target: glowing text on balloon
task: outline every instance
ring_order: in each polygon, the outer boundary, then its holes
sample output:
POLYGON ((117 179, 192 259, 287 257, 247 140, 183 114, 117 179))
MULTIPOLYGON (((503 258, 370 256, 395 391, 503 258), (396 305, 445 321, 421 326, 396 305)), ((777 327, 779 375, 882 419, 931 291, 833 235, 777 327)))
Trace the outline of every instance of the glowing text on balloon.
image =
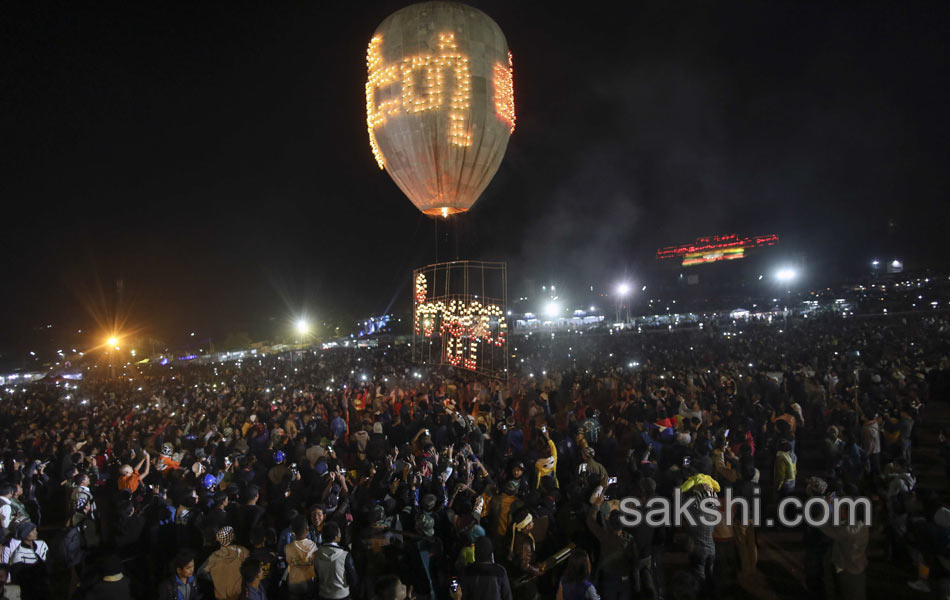
MULTIPOLYGON (((383 37, 377 34, 371 39, 367 51, 368 78, 366 84, 367 125, 372 151, 381 169, 385 167, 385 160, 377 144, 375 130, 387 123, 389 119, 405 115, 444 110, 448 98, 448 138, 452 145, 466 148, 472 146, 472 132, 468 122, 472 98, 472 77, 469 65, 469 57, 460 51, 453 32, 444 32, 437 35, 436 43, 437 53, 408 56, 388 64, 384 62, 382 52, 383 37), (399 93, 390 93, 380 100, 377 93, 397 85, 401 88, 399 93)), ((509 52, 509 65, 495 64, 493 81, 496 115, 514 131, 514 113, 511 57, 509 52)))

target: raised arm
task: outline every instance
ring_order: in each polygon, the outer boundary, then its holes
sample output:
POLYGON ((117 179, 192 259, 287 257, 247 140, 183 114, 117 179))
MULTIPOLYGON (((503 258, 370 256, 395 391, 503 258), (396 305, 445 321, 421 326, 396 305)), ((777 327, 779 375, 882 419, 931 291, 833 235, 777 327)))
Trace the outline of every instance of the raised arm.
POLYGON ((140 478, 144 478, 148 476, 150 472, 150 455, 146 450, 144 453, 145 455, 143 459, 145 465, 145 469, 144 473, 140 473, 140 478))

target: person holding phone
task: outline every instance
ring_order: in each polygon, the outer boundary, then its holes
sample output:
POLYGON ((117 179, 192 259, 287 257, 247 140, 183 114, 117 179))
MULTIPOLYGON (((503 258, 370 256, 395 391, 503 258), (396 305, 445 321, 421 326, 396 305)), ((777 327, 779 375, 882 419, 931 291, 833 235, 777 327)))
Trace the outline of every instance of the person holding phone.
POLYGON ((125 464, 120 467, 120 476, 117 483, 119 490, 127 490, 133 494, 138 490, 142 480, 148 476, 150 472, 150 456, 146 450, 142 457, 134 468, 130 464, 125 464), (144 472, 142 469, 144 464, 144 472))
POLYGON ((559 487, 556 473, 558 456, 556 445, 551 439, 546 426, 542 426, 540 430, 546 444, 547 456, 541 458, 536 461, 535 466, 536 473, 535 488, 540 487, 542 477, 550 476, 553 478, 555 486, 559 487))
MULTIPOLYGON (((610 598, 624 598, 623 591, 630 589, 632 584, 630 565, 638 562, 637 549, 634 537, 625 530, 620 520, 621 514, 619 510, 610 511, 603 526, 598 519, 605 499, 604 490, 610 483, 610 478, 605 478, 591 499, 591 505, 587 512, 585 521, 589 530, 598 540, 600 547, 600 559, 597 568, 605 597, 610 598)), ((582 597, 575 595, 581 592, 579 584, 568 588, 569 593, 564 598, 582 597)), ((577 577, 580 573, 580 562, 573 566, 578 570, 572 582, 576 584, 582 580, 577 577)), ((568 564, 567 573, 571 572, 572 557, 568 564)), ((588 576, 590 567, 588 558, 588 576)))

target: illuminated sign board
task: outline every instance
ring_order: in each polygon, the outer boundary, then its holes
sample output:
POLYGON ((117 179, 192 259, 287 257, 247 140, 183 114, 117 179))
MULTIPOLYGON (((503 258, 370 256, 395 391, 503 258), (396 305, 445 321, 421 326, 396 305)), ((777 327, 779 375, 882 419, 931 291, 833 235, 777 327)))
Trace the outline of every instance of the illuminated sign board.
POLYGON ((427 301, 428 282, 424 273, 416 275, 415 287, 414 334, 430 338, 437 332, 446 338, 443 358, 445 363, 477 372, 479 365, 478 349, 482 343, 504 347, 507 336, 507 324, 504 310, 496 304, 483 304, 476 300, 460 298, 427 301))
POLYGON ((691 266, 729 260, 734 260, 744 258, 747 250, 770 246, 777 244, 779 240, 777 235, 746 237, 741 238, 736 235, 717 236, 698 238, 694 244, 666 247, 657 251, 656 258, 661 259, 669 259, 674 258, 682 260, 682 266, 691 266))

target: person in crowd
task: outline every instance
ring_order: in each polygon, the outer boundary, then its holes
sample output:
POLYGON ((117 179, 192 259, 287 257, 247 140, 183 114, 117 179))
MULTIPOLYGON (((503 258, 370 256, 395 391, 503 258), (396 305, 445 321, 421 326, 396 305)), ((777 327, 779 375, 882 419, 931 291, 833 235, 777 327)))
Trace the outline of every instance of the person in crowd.
POLYGON ((774 461, 773 478, 773 486, 779 498, 793 494, 795 490, 797 473, 797 458, 792 450, 791 442, 784 439, 778 443, 777 450, 774 461))
POLYGON ((148 477, 150 473, 150 464, 151 460, 148 451, 143 451, 142 457, 134 468, 128 464, 122 465, 119 469, 120 476, 117 483, 118 490, 127 490, 133 494, 137 492, 142 481, 148 477))
POLYGON ((351 589, 358 589, 359 580, 351 554, 340 546, 342 538, 339 526, 334 522, 329 522, 324 528, 325 541, 317 549, 314 560, 317 574, 318 586, 318 599, 323 600, 343 600, 349 598, 351 594, 351 589))
MULTIPOLYGON (((209 358, 135 365, 132 380, 96 377, 94 369, 71 393, 88 400, 84 405, 66 400, 62 389, 42 384, 19 386, 0 407, 0 523, 10 591, 20 587, 25 598, 64 598, 127 585, 142 600, 203 600, 246 597, 293 598, 502 598, 566 597, 647 598, 726 594, 733 580, 747 592, 769 586, 758 567, 757 543, 769 531, 738 523, 727 530, 622 523, 619 500, 732 493, 747 499, 795 494, 801 479, 805 495, 830 501, 843 493, 881 498, 880 514, 895 565, 913 564, 912 588, 941 590, 946 560, 946 512, 928 489, 947 489, 915 469, 921 445, 950 446, 920 426, 950 389, 946 349, 950 320, 939 311, 873 319, 844 319, 838 314, 812 314, 778 325, 753 316, 740 326, 714 316, 670 331, 667 326, 599 335, 566 332, 555 337, 511 335, 519 357, 505 382, 417 367, 407 345, 381 343, 377 348, 339 347, 295 352, 294 362, 275 350, 226 364, 209 358), (103 556, 113 551, 125 561, 124 575, 102 574, 103 556), (549 559, 571 543, 578 550, 564 563, 549 559), (692 570, 670 579, 671 565, 692 560, 692 570), (36 537, 40 514, 48 546, 36 537), (684 533, 690 544, 688 556, 676 541, 684 533)), ((817 599, 831 586, 857 598, 869 572, 862 527, 805 527, 803 548, 807 591, 817 599)))
MULTIPOLYGON (((597 520, 605 499, 603 485, 597 487, 586 516, 587 527, 599 542, 599 561, 597 571, 600 575, 601 597, 605 600, 629 600, 633 589, 631 577, 632 573, 631 565, 639 563, 639 558, 634 536, 623 527, 620 510, 614 510, 609 513, 604 526, 597 520)), ((578 597, 584 580, 575 577, 569 584, 564 597, 578 597)), ((584 556, 587 563, 587 573, 584 577, 590 577, 589 557, 585 551, 584 556)), ((583 566, 579 558, 574 561, 577 569, 583 566)), ((594 586, 590 586, 584 589, 589 594, 597 593, 588 591, 594 586)), ((563 578, 560 586, 564 588, 563 578)))
POLYGON ((218 530, 215 537, 220 547, 212 553, 198 571, 199 577, 206 577, 210 579, 213 586, 215 600, 237 600, 242 592, 242 581, 240 567, 249 554, 247 549, 234 543, 234 529, 229 526, 225 526, 218 530))
POLYGON ((587 552, 581 549, 576 549, 572 553, 567 563, 564 574, 561 578, 556 595, 557 600, 601 600, 591 580, 591 569, 590 558, 587 552))
POLYGON ((267 600, 268 596, 262 583, 264 574, 260 561, 249 557, 241 564, 240 571, 242 579, 242 592, 240 596, 241 600, 267 600))
POLYGON ((204 596, 199 588, 195 575, 195 555, 190 549, 183 549, 178 552, 171 561, 172 574, 162 579, 158 591, 158 600, 205 600, 204 596))
POLYGON ((257 526, 250 532, 250 553, 249 557, 259 562, 261 569, 261 584, 268 597, 276 598, 282 570, 282 558, 274 549, 276 542, 276 533, 271 529, 265 529, 261 526, 257 526))
POLYGON ((520 599, 531 600, 538 596, 538 587, 537 578, 545 572, 545 564, 538 559, 535 540, 532 534, 534 527, 533 516, 527 508, 522 508, 513 514, 510 537, 510 544, 507 549, 509 553, 509 559, 521 584, 515 588, 515 597, 520 599))
POLYGON ((133 598, 130 579, 123 574, 124 567, 121 559, 115 555, 108 555, 103 559, 101 579, 87 591, 84 597, 85 600, 132 600, 133 598))
POLYGON ((835 571, 835 579, 840 596, 844 600, 864 600, 866 596, 866 585, 867 551, 870 527, 865 522, 871 515, 850 515, 850 511, 858 509, 844 505, 841 523, 837 526, 832 523, 827 523, 819 527, 822 533, 832 540, 831 561, 835 571), (849 518, 854 516, 854 522, 849 524, 849 518))
POLYGON ((295 539, 285 547, 284 551, 287 567, 287 585, 288 593, 292 599, 300 599, 309 598, 314 592, 316 581, 316 573, 314 563, 314 559, 318 545, 308 537, 310 532, 307 519, 302 515, 298 515, 291 524, 295 539))
POLYGON ((474 562, 464 568, 459 578, 463 592, 462 597, 466 600, 512 600, 512 593, 507 572, 504 567, 495 562, 493 547, 490 539, 483 536, 475 540, 474 547, 474 562))
POLYGON ((7 483, 0 485, 0 529, 6 531, 9 529, 14 517, 14 508, 12 499, 14 494, 15 488, 12 484, 7 483))

